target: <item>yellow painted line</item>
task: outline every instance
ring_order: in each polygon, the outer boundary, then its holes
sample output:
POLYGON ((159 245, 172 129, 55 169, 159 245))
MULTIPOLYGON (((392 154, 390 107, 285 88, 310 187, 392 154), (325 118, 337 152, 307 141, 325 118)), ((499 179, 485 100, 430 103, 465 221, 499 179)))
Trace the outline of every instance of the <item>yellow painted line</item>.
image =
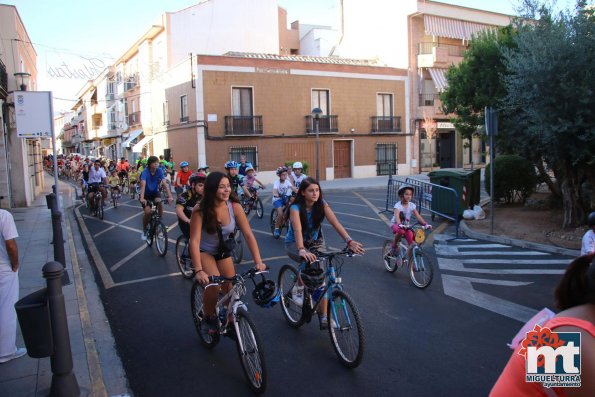
POLYGON ((385 222, 386 225, 390 227, 391 223, 389 219, 382 213, 381 213, 379 209, 367 199, 360 194, 356 192, 352 192, 353 194, 359 198, 371 208, 378 216, 381 220, 385 222))
POLYGON ((92 326, 85 293, 83 286, 76 250, 74 243, 73 236, 69 221, 66 222, 68 241, 70 248, 72 269, 74 277, 75 286, 79 308, 79 314, 84 341, 91 386, 91 395, 103 397, 107 397, 107 391, 103 379, 103 375, 93 333, 93 328, 92 326))
POLYGON ((108 289, 114 286, 114 283, 110 273, 105 264, 97 248, 94 243, 93 239, 80 213, 80 208, 82 205, 75 208, 75 214, 80 227, 84 238, 99 274, 105 289, 108 289))

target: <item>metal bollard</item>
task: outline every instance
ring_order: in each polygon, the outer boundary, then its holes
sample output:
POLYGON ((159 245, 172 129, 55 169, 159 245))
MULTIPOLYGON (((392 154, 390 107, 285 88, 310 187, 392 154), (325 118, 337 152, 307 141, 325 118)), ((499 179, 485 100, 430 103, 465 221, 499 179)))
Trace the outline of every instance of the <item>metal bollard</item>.
POLYGON ((61 221, 62 213, 58 211, 54 213, 52 210, 52 226, 53 234, 54 256, 54 261, 58 262, 63 265, 64 271, 62 277, 62 285, 67 285, 71 283, 69 279, 68 273, 65 269, 66 261, 64 243, 62 224, 61 221))
POLYGON ((50 358, 51 362, 52 375, 52 379, 49 397, 67 397, 80 395, 80 389, 77 380, 73 371, 73 364, 66 313, 65 303, 60 280, 64 271, 63 267, 60 263, 53 261, 45 264, 43 268, 43 276, 46 280, 53 342, 54 349, 53 354, 50 358))
POLYGON ((49 209, 53 212, 59 211, 58 210, 58 205, 57 198, 56 194, 52 193, 46 195, 46 202, 48 209, 49 209))

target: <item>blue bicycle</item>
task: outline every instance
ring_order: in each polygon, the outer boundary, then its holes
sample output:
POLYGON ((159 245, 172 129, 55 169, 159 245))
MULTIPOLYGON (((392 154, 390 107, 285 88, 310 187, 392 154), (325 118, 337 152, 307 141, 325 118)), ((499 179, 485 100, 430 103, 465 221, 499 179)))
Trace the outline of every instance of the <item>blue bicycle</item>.
POLYGON ((314 313, 319 313, 319 321, 326 314, 326 324, 320 323, 320 330, 328 329, 331 342, 340 362, 348 368, 355 368, 362 362, 365 342, 364 331, 359 312, 351 297, 344 291, 340 275, 343 262, 342 256, 352 257, 356 255, 349 248, 338 251, 324 251, 320 249, 309 250, 317 256, 317 261, 307 265, 304 271, 299 271, 294 265, 286 264, 279 270, 278 285, 281 295, 281 306, 284 317, 292 327, 299 328, 305 323, 309 323, 314 313), (303 298, 296 298, 296 288, 303 283, 303 298))

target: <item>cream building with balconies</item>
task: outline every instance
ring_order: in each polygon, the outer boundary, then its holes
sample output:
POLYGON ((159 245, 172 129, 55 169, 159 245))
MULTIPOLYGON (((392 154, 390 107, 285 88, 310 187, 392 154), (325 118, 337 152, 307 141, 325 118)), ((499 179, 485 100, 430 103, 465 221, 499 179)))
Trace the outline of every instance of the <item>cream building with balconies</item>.
POLYGON ((342 57, 376 59, 383 65, 408 69, 411 87, 409 92, 412 109, 411 129, 415 132, 408 144, 409 165, 412 173, 427 169, 435 164, 442 167, 461 167, 482 162, 482 140, 476 137, 471 144, 464 142, 450 121, 451 115, 443 114, 438 96, 446 87, 445 73, 449 66, 460 63, 473 35, 485 30, 508 25, 512 16, 427 0, 370 0, 366 2, 355 0, 341 0, 342 22, 340 40, 335 54, 342 57), (435 120, 437 129, 437 139, 429 140, 424 130, 424 118, 435 120))

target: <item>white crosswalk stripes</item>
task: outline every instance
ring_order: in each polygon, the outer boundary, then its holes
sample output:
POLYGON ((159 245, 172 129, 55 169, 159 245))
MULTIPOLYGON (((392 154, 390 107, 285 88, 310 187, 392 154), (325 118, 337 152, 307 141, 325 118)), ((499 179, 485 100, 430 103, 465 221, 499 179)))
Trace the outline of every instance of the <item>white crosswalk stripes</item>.
POLYGON ((562 275, 571 259, 556 258, 545 252, 522 249, 502 244, 492 244, 470 239, 462 240, 444 240, 434 246, 439 267, 443 272, 442 277, 444 293, 449 296, 469 303, 522 322, 528 321, 538 310, 475 289, 474 284, 485 284, 507 288, 514 288, 527 286, 533 283, 531 276, 550 275, 562 275), (521 280, 513 280, 521 276, 521 280), (482 276, 490 278, 476 278, 482 276))

